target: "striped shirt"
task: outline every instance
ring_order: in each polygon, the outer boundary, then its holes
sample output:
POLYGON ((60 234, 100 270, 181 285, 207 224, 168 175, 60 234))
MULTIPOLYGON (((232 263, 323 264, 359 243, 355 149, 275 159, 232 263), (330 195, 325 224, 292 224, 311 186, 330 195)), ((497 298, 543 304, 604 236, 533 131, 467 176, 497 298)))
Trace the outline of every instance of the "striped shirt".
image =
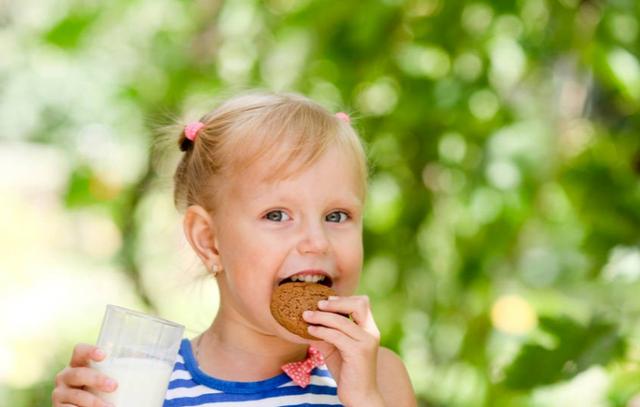
POLYGON ((183 339, 174 369, 171 376, 163 407, 191 407, 195 406, 218 407, 319 407, 342 406, 337 396, 337 385, 326 366, 315 367, 311 374, 311 383, 305 388, 296 385, 284 372, 274 377, 262 381, 252 382, 237 382, 218 379, 208 375, 200 369, 193 355, 190 340, 183 339))

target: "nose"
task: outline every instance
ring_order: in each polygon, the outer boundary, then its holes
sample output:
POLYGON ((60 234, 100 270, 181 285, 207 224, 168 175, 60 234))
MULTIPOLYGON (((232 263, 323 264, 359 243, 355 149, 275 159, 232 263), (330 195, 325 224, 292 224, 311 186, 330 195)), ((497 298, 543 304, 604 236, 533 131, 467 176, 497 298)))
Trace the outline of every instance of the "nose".
POLYGON ((329 247, 329 240, 325 230, 321 222, 307 222, 304 226, 296 249, 302 254, 327 254, 329 247))

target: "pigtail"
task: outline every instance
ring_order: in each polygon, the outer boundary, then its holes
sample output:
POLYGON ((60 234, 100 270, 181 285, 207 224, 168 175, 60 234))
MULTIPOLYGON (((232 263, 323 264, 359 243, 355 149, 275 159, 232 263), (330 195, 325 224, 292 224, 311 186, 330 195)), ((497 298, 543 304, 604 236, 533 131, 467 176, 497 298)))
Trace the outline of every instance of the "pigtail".
POLYGON ((185 152, 186 152, 192 149, 195 143, 193 141, 186 137, 184 128, 183 130, 180 134, 178 142, 178 144, 180 151, 185 152))
POLYGON ((179 146, 182 151, 186 151, 190 150, 193 146, 200 130, 206 125, 200 121, 196 121, 190 123, 185 126, 181 134, 179 142, 179 146))

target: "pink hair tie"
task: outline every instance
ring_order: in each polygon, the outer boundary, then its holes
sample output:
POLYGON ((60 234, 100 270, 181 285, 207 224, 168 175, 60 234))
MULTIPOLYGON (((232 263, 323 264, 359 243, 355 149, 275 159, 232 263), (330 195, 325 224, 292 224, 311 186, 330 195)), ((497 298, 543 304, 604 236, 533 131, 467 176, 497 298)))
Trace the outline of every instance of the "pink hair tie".
POLYGON ((344 112, 337 112, 335 115, 337 118, 344 122, 349 124, 351 121, 351 120, 348 114, 344 112))
POLYGON ((199 131, 204 127, 204 123, 197 121, 199 122, 192 122, 186 125, 184 130, 185 136, 188 140, 195 141, 199 131))

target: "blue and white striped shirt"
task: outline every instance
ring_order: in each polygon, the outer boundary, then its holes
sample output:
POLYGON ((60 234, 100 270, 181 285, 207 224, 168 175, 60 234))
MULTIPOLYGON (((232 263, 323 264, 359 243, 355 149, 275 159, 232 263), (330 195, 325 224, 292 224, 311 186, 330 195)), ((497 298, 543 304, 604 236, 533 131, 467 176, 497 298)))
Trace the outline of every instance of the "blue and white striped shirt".
POLYGON ((217 407, 328 407, 342 406, 337 396, 337 385, 326 366, 317 367, 312 371, 311 382, 306 388, 299 387, 284 373, 266 380, 254 382, 236 382, 217 379, 204 373, 198 366, 191 349, 191 342, 187 339, 183 339, 174 369, 171 376, 163 407, 192 407, 196 406, 217 407))

